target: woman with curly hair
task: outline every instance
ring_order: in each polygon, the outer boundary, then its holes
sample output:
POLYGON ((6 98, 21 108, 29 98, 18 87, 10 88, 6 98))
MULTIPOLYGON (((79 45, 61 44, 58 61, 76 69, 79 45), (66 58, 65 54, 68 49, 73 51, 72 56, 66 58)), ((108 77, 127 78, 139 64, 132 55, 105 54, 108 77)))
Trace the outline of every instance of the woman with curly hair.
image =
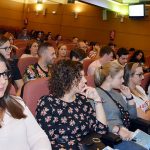
POLYGON ((81 63, 69 60, 60 60, 52 67, 51 76, 49 83, 49 89, 51 94, 43 97, 39 100, 38 105, 36 111, 37 111, 36 118, 41 127, 44 129, 50 140, 52 145, 52 148, 56 150, 63 148, 69 150, 69 149, 78 150, 78 144, 83 138, 86 135, 92 130, 101 134, 105 134, 107 130, 106 120, 104 111, 102 106, 101 99, 98 94, 94 88, 90 88, 86 86, 86 80, 84 74, 83 67, 81 63), (87 98, 93 99, 95 106, 95 112, 91 105, 87 100, 87 98))

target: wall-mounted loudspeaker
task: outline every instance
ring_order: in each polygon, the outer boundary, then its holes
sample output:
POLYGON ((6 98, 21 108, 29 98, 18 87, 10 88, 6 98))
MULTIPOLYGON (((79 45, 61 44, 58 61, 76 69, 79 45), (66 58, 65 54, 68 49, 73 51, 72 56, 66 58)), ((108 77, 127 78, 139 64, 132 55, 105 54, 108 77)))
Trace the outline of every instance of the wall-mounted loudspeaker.
POLYGON ((68 0, 68 3, 75 3, 75 0, 68 0))

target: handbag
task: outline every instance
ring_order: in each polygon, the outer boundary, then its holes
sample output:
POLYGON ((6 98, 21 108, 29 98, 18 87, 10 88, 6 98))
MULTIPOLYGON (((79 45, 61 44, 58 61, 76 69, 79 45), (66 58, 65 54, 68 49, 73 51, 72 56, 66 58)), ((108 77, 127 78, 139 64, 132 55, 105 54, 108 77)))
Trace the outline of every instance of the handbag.
POLYGON ((100 138, 103 136, 97 133, 93 132, 93 133, 86 135, 83 139, 79 144, 79 149, 82 150, 101 150, 105 148, 106 147, 103 143, 100 138))
POLYGON ((80 150, 96 150, 100 149, 99 150, 103 149, 107 146, 109 146, 113 148, 114 146, 115 145, 116 145, 122 142, 122 140, 119 136, 114 134, 110 132, 107 133, 103 135, 97 134, 99 133, 92 132, 92 133, 85 136, 83 140, 79 143, 80 150))

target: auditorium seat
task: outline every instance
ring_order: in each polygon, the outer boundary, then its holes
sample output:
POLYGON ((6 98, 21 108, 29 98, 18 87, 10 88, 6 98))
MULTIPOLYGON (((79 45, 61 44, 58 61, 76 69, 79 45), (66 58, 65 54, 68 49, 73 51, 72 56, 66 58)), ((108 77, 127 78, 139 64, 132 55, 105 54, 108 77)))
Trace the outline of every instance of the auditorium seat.
POLYGON ((141 86, 142 86, 145 91, 149 83, 150 77, 150 73, 145 73, 144 75, 144 79, 142 81, 141 86))
POLYGON ((92 59, 85 59, 83 62, 83 67, 85 75, 86 76, 87 75, 87 71, 89 66, 93 61, 92 59))
POLYGON ((88 75, 90 76, 85 76, 85 77, 87 81, 87 86, 90 86, 95 88, 94 77, 95 76, 92 76, 88 75))
POLYGON ((145 61, 145 65, 149 67, 150 69, 150 56, 147 56, 145 59, 146 63, 145 61))
POLYGON ((25 70, 29 65, 34 64, 37 62, 38 62, 38 58, 34 57, 28 57, 26 58, 20 58, 18 62, 18 67, 22 76, 23 76, 24 72, 25 72, 25 70))
POLYGON ((48 78, 38 78, 40 79, 33 80, 26 83, 24 87, 23 94, 23 100, 24 100, 26 104, 29 108, 33 115, 35 115, 35 111, 37 106, 37 101, 44 95, 48 95, 49 93, 48 82, 48 78))
POLYGON ((9 94, 12 95, 16 95, 16 91, 15 87, 11 84, 10 86, 10 90, 9 94))

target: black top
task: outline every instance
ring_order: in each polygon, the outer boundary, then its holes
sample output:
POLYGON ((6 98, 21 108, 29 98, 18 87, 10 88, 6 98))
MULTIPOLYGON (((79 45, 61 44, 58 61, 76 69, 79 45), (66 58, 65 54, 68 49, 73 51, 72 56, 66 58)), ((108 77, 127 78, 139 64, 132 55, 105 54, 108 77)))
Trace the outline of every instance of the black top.
POLYGON ((9 60, 9 62, 11 69, 12 81, 13 81, 17 80, 22 79, 19 69, 17 65, 17 60, 9 60))
POLYGON ((57 98, 52 95, 43 96, 38 103, 37 110, 36 118, 38 122, 45 131, 48 136, 50 141, 52 145, 52 149, 56 150, 62 147, 66 148, 67 150, 71 148, 78 150, 78 142, 82 140, 84 136, 88 134, 90 131, 94 131, 99 133, 101 134, 105 134, 108 129, 107 127, 96 119, 96 115, 91 105, 87 100, 86 97, 80 94, 76 94, 76 100, 70 103, 65 102, 57 98))

